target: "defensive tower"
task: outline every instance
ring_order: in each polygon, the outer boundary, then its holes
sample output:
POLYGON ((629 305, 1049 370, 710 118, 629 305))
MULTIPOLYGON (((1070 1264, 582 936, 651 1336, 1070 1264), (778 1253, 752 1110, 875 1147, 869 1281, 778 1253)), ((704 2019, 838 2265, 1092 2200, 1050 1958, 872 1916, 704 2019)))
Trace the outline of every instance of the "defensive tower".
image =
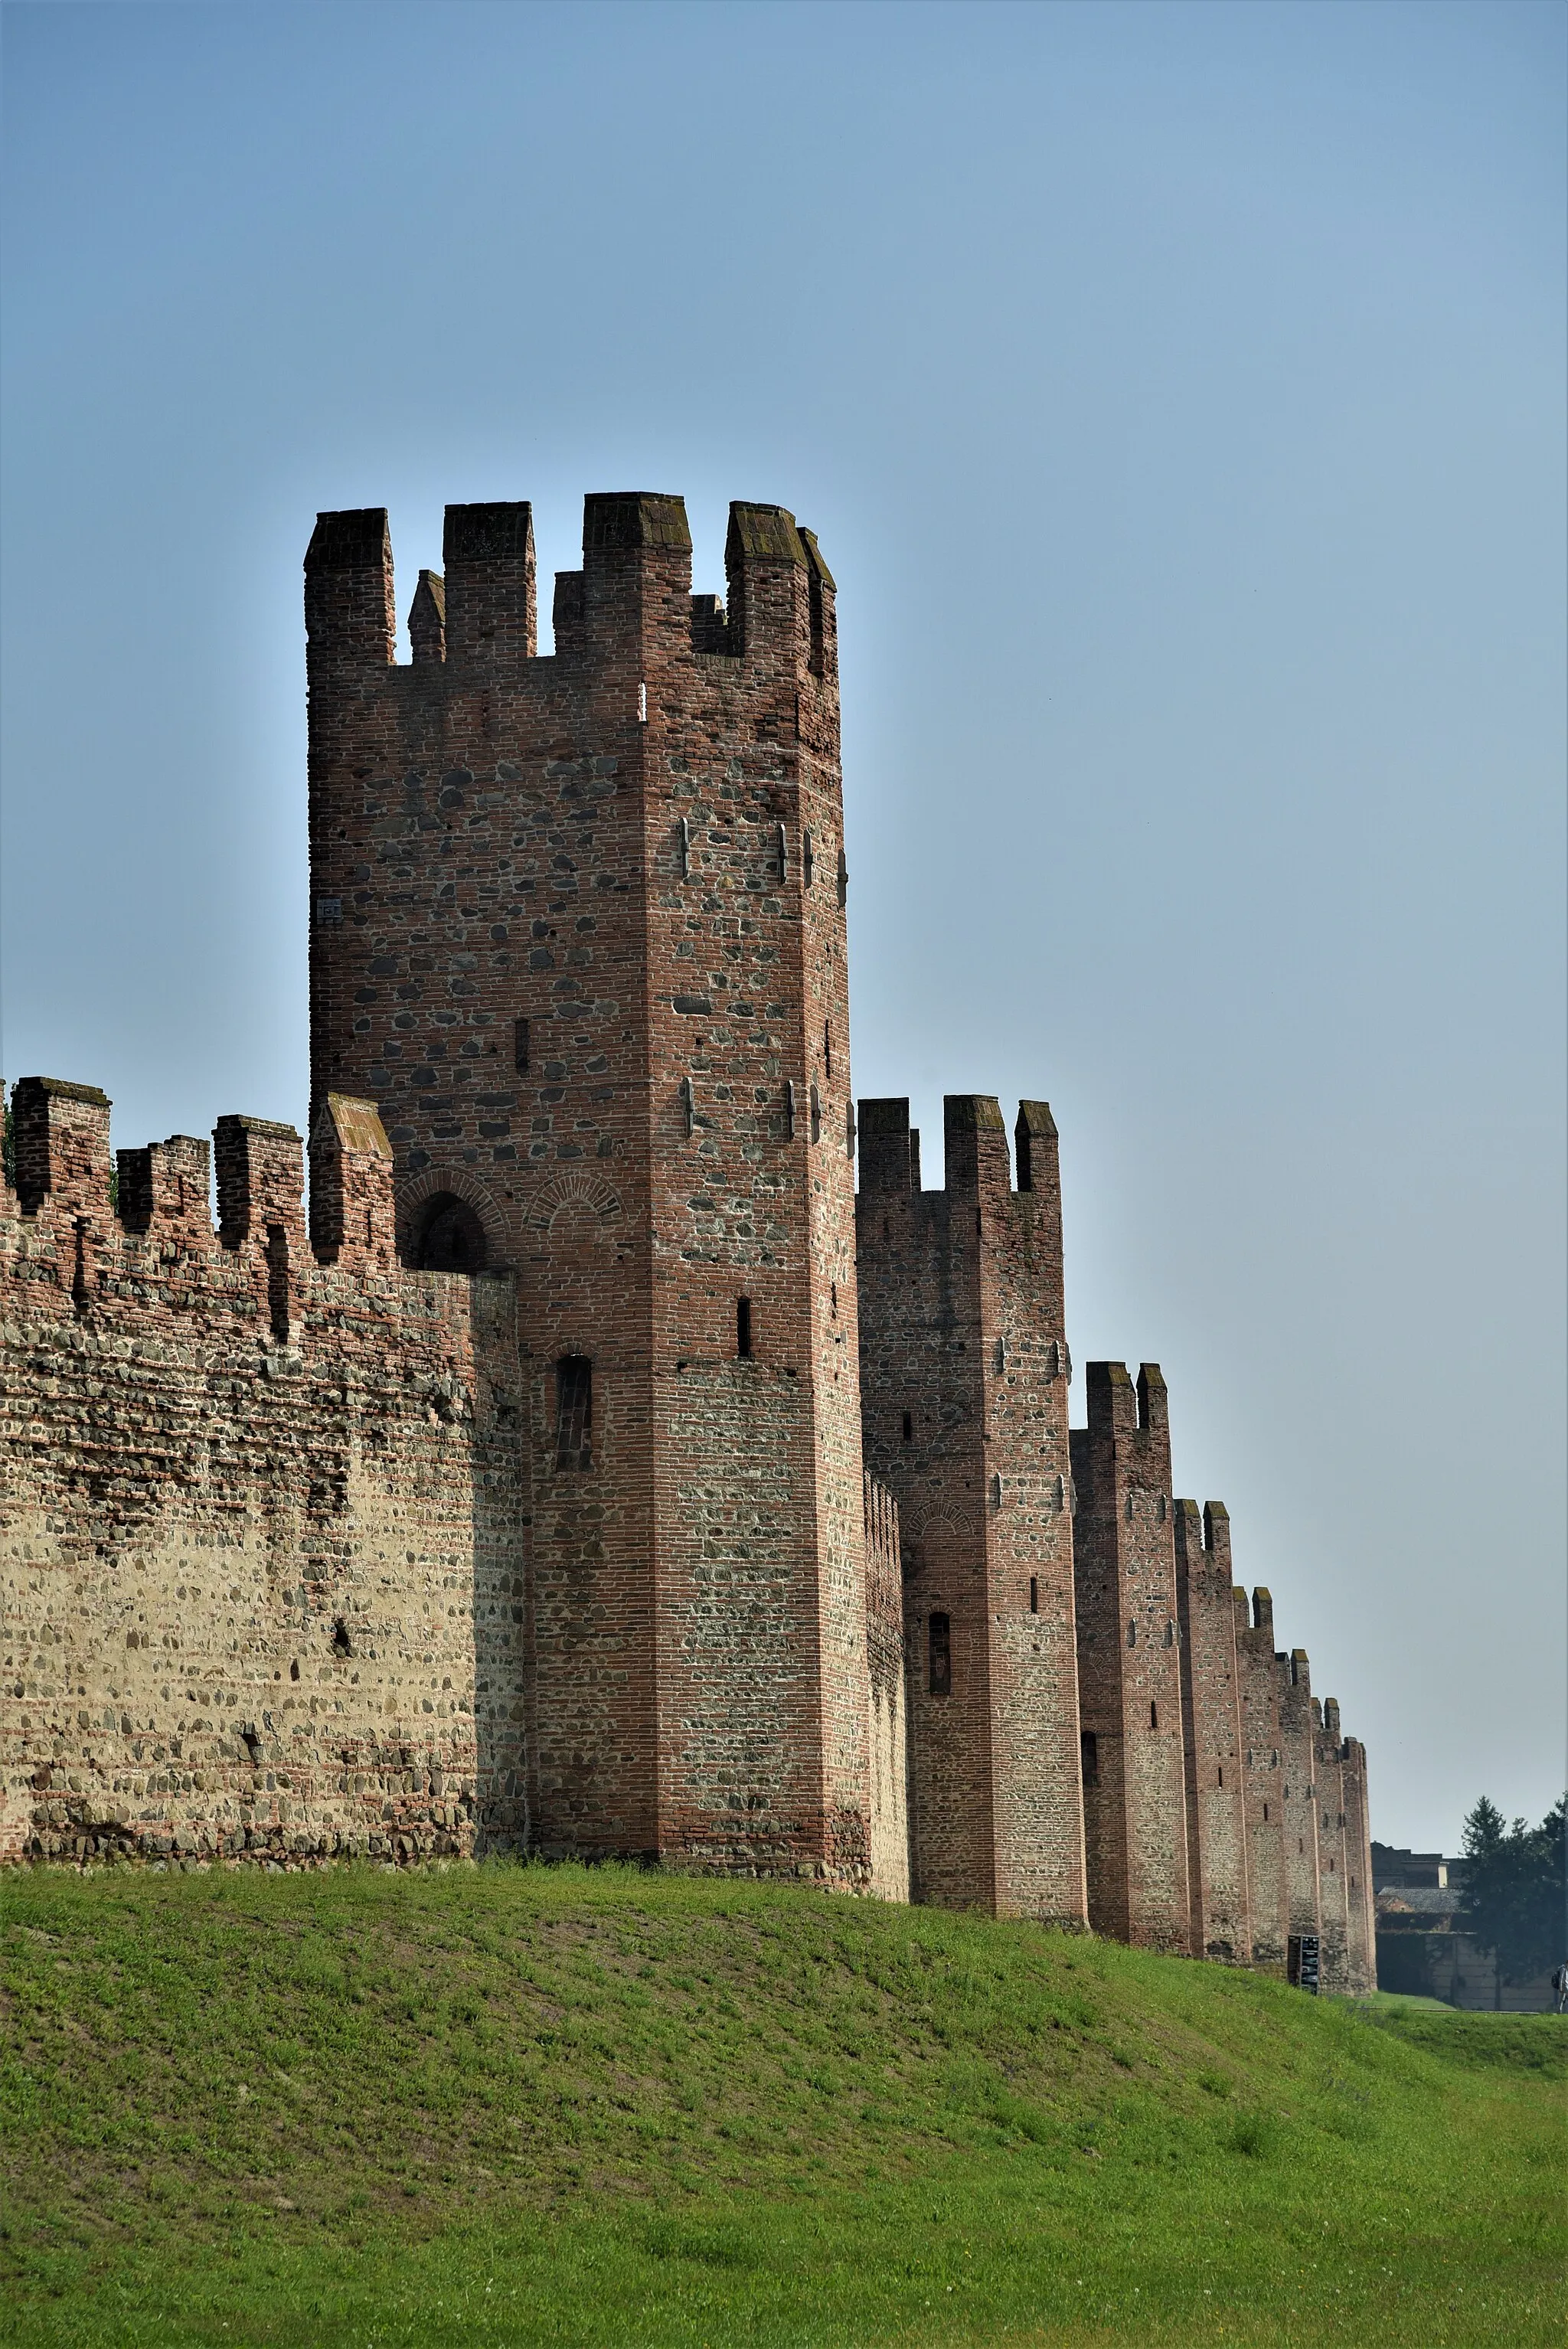
POLYGON ((903 1548, 913 1886, 916 1899, 1078 1923, 1087 1913, 1078 1732, 1060 1195, 1056 1125, 1046 1102, 1023 1102, 1018 1113, 1016 1191, 1001 1111, 992 1097, 954 1096, 944 1102, 944 1188, 924 1191, 907 1100, 861 1102, 858 1227, 862 1397, 868 1464, 898 1497, 903 1548))
POLYGON ((1180 1665, 1185 1751, 1191 1954, 1244 1963, 1251 1959, 1251 1918, 1247 1878, 1244 1782, 1228 1512, 1222 1504, 1178 1499, 1174 1525, 1180 1665))
POLYGON ((305 560, 310 720, 312 1097, 349 1091, 377 1102, 394 1150, 401 1247, 413 1264, 516 1270, 529 1400, 528 1715, 534 1834, 542 1849, 633 1851, 867 1882, 871 1865, 865 1595, 834 584, 812 538, 781 507, 733 505, 727 535, 728 606, 692 594, 690 533, 679 498, 634 493, 587 498, 582 569, 556 577, 554 655, 537 656, 534 539, 527 504, 449 507, 442 577, 422 573, 410 616, 411 663, 395 662, 393 567, 384 512, 323 514, 305 560))
POLYGON ((1272 1594, 1260 1586, 1253 1590, 1250 1621, 1244 1591, 1236 1590, 1236 1641, 1245 1757, 1248 1841, 1247 1857, 1254 1964, 1283 1969, 1286 1961, 1288 1896, 1284 1869, 1282 1751, 1278 1673, 1274 1656, 1272 1594))
POLYGON ((1191 1946, 1186 1797, 1168 1399, 1159 1365, 1142 1364, 1135 1385, 1120 1362, 1095 1362, 1087 1369, 1088 1426, 1070 1437, 1077 1500, 1075 1568, 1085 1813, 1091 1922, 1099 1930, 1136 1944, 1182 1952, 1191 1946))

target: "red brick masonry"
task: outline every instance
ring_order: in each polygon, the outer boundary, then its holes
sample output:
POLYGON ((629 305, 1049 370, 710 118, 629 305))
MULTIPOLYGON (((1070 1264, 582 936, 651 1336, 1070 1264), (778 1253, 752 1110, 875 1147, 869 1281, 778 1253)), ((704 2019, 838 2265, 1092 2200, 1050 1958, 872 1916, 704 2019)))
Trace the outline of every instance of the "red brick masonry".
POLYGON ((1013 1150, 994 1099, 947 1101, 944 1188, 924 1191, 905 1102, 852 1102, 834 583, 811 534, 778 506, 731 508, 726 600, 695 595, 683 502, 639 492, 586 500, 583 568, 555 579, 553 655, 538 655, 532 518, 526 503, 449 508, 444 574, 421 574, 401 666, 386 513, 323 514, 307 554, 313 1094, 309 1134, 235 1116, 217 1127, 215 1232, 208 1144, 184 1137, 119 1155, 112 1205, 108 1100, 91 1088, 34 1078, 15 1088, 15 1180, 0 1194, 5 1712, 0 1728, 0 1848, 8 1857, 418 1856, 503 1847, 623 1854, 1036 1916, 1232 1961, 1283 1965, 1288 1937, 1317 1930, 1331 1987, 1371 1982, 1365 1753, 1311 1697, 1305 1653, 1275 1658, 1266 1594, 1253 1625, 1232 1586, 1227 1518, 1173 1497, 1163 1379, 1090 1364, 1088 1428, 1070 1433, 1056 1127, 1043 1102, 1021 1104, 1013 1150))

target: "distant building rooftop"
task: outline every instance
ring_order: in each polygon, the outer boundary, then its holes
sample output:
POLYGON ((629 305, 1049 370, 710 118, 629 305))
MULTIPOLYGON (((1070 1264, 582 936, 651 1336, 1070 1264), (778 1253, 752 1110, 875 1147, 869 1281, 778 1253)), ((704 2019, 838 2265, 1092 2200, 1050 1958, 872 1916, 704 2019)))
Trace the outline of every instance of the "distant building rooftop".
POLYGON ((1371 1847, 1374 1890, 1394 1889, 1457 1890, 1462 1884, 1467 1863, 1463 1858, 1449 1858, 1438 1852, 1416 1852, 1408 1848, 1389 1847, 1374 1841, 1371 1847))

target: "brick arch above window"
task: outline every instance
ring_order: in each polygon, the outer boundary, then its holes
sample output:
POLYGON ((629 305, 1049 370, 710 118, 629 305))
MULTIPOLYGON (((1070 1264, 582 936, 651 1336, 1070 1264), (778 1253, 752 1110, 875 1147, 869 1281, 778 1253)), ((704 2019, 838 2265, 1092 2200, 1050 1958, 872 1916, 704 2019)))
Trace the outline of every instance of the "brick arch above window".
POLYGON ((620 1194, 603 1177, 584 1170, 554 1174, 529 1196, 524 1206, 525 1222, 532 1229, 547 1233, 562 1209, 585 1212, 603 1225, 614 1223, 622 1216, 623 1208, 620 1194))
POLYGON ((434 1165, 405 1179, 397 1189, 397 1228, 399 1255, 406 1264, 413 1261, 430 1203, 446 1195, 471 1208, 485 1236, 487 1269, 495 1270, 510 1262, 506 1223, 491 1194, 467 1168, 434 1165))

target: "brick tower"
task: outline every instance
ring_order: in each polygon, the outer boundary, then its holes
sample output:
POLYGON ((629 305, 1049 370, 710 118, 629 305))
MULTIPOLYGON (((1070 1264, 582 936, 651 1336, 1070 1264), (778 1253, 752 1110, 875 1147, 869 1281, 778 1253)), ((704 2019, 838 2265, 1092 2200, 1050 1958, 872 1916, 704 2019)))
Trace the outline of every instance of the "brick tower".
POLYGON ((1326 1731, 1338 1744, 1341 1760, 1341 1781, 1345 1815, 1347 1929, 1347 1970, 1350 1990, 1358 1993, 1377 1987, 1376 1911, 1373 1888, 1367 1750, 1361 1740, 1342 1736, 1338 1702, 1329 1699, 1325 1705, 1326 1731))
POLYGON ((1278 1676, 1281 1747, 1282 1837, 1288 1936, 1322 1935, 1322 1919, 1319 1889, 1318 1816, 1315 1783, 1315 1748, 1307 1651, 1300 1648, 1274 1656, 1278 1676))
POLYGON ((1312 1701, 1315 1799, 1319 1825, 1318 1846, 1322 1947, 1321 1979, 1326 1991, 1345 1992, 1349 1988, 1348 1912, 1348 1880, 1341 1742, 1326 1729, 1322 1705, 1315 1697, 1312 1701))
POLYGON ((1168 1402, 1159 1366, 1142 1364, 1135 1385, 1119 1361, 1088 1365, 1088 1427, 1072 1433, 1071 1448, 1078 1511, 1074 1536, 1085 1819, 1091 1921, 1096 1929, 1136 1944, 1184 1953, 1191 1946, 1184 1757, 1168 1402))
POLYGON ((1087 1914, 1078 1756, 1060 1195, 1056 1128, 1047 1103, 1023 1102, 1016 1125, 1018 1189, 1014 1191, 1006 1128, 994 1098, 960 1096, 946 1099, 944 1189, 923 1191, 907 1100, 862 1102, 858 1224, 862 1389, 868 1466, 898 1497, 903 1546, 909 1694, 910 1824, 915 1899, 1080 1924, 1087 1914))
POLYGON ((1282 1750, 1278 1673, 1274 1656, 1272 1594, 1265 1587, 1255 1588, 1250 1621, 1244 1591, 1236 1590, 1236 1645, 1241 1690, 1247 1791, 1248 1868, 1254 1964, 1283 1969, 1286 1961, 1288 1896, 1284 1869, 1282 1750))
POLYGON ((1188 1850, 1193 1955, 1245 1963, 1251 1959, 1251 1922, 1246 1863, 1245 1793, 1228 1511, 1218 1503, 1175 1502, 1175 1553, 1187 1799, 1188 1850))
POLYGON ((395 1154, 400 1248, 416 1266, 517 1275, 531 1522, 521 1571, 531 1837, 541 1849, 637 1852, 864 1884, 870 1872, 866 1632, 834 584, 810 537, 779 507, 734 505, 727 537, 728 607, 691 592, 690 535, 680 499, 631 493, 586 499, 582 570, 556 576, 553 657, 536 656, 534 538, 526 503, 448 508, 443 576, 422 573, 409 617, 412 663, 397 664, 387 517, 379 510, 322 515, 306 555, 312 885, 312 1112, 330 1092, 376 1100, 395 1154))

